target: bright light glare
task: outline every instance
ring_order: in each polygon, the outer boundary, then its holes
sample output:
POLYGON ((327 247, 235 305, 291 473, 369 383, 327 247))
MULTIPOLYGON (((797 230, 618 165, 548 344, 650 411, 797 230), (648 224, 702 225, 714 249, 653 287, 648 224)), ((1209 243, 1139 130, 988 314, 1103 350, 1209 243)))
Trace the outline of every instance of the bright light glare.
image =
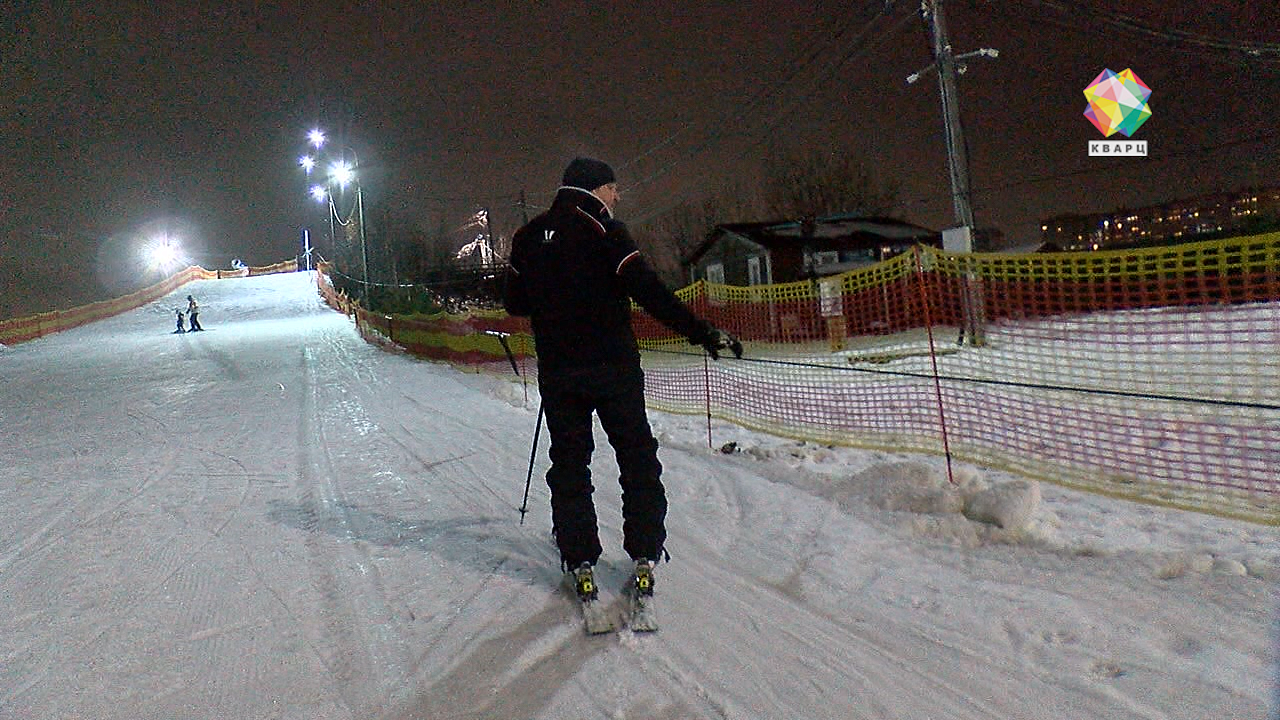
POLYGON ((327 190, 322 186, 316 185, 311 187, 309 192, 313 199, 314 199, 318 202, 323 202, 327 196, 327 190))
POLYGON ((344 161, 340 161, 333 164, 330 169, 330 175, 335 180, 343 187, 350 183, 354 178, 354 171, 350 164, 344 161))
POLYGON ((299 159, 299 165, 304 168, 305 171, 308 175, 314 169, 316 162, 315 158, 308 156, 304 156, 299 159))
POLYGON ((175 262, 178 256, 176 248, 168 244, 163 244, 156 247, 152 250, 152 257, 155 262, 162 265, 175 262))
POLYGON ((308 133, 308 139, 311 145, 318 149, 322 146, 326 138, 325 134, 317 128, 312 130, 308 133))
POLYGON ((144 249, 144 253, 148 269, 153 271, 172 272, 185 262, 178 244, 172 239, 166 236, 161 236, 150 241, 144 249))

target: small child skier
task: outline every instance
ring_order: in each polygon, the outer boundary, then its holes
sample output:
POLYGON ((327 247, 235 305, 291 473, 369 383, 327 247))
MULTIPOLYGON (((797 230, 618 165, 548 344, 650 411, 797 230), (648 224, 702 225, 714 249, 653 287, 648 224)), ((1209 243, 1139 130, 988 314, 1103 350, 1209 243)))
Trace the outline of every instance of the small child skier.
POLYGON ((180 334, 185 333, 184 320, 184 315, 181 309, 176 309, 176 329, 173 334, 180 334))

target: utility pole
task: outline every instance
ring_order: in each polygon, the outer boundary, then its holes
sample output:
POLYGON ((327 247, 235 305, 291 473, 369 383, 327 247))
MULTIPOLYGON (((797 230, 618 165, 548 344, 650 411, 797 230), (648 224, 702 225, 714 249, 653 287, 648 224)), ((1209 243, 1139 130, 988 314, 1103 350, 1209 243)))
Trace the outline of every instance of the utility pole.
POLYGON ((365 232, 365 223, 362 187, 358 181, 356 187, 356 203, 358 214, 358 228, 361 246, 361 254, 363 274, 363 287, 362 296, 366 309, 368 308, 369 298, 369 285, 368 262, 367 246, 365 232))
POLYGON ((968 171, 967 147, 964 138, 959 108, 959 100, 956 85, 956 64, 946 26, 942 8, 943 0, 922 0, 922 11, 930 22, 933 52, 936 68, 938 72, 940 92, 946 136, 946 144, 956 222, 962 227, 974 227, 968 171))
MULTIPOLYGON (((998 50, 985 48, 958 56, 953 53, 942 8, 943 0, 921 0, 920 12, 929 24, 934 65, 907 77, 908 83, 914 83, 925 73, 935 69, 938 74, 954 213, 957 227, 944 232, 944 249, 972 253, 972 236, 974 228, 967 151, 961 120, 956 76, 968 70, 963 60, 972 57, 998 57, 998 50)), ((962 310, 964 317, 964 327, 961 332, 961 342, 967 333, 972 345, 984 345, 984 314, 981 288, 975 273, 968 271, 963 279, 962 310)))

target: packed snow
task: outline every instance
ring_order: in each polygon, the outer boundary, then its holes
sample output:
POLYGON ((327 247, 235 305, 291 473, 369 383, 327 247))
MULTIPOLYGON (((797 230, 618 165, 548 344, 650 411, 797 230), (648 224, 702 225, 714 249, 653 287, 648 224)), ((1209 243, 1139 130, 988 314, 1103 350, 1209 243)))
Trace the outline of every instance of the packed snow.
MULTIPOLYGON (((709 448, 705 418, 651 413, 670 497, 670 562, 657 567, 660 632, 587 637, 562 581, 549 526, 544 433, 524 525, 518 515, 536 419, 537 389, 372 346, 358 336, 349 318, 323 306, 308 273, 192 283, 146 308, 0 352, 0 718, 387 718, 660 718, 1142 719, 1265 718, 1275 711, 1277 590, 1280 550, 1276 529, 1072 492, 961 464, 949 482, 943 458, 859 451, 784 440, 716 422, 709 448), (172 335, 174 311, 190 293, 201 303, 204 333, 172 335)), ((607 600, 615 602, 626 576, 615 465, 601 433, 593 471, 606 553, 597 572, 607 600)))

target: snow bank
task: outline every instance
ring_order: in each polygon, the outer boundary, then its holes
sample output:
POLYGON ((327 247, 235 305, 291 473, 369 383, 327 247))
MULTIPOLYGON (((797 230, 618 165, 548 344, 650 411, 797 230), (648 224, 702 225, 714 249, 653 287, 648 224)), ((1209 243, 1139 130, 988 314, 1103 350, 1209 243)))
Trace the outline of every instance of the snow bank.
POLYGON ((910 535, 970 548, 990 543, 1030 543, 1055 546, 1054 531, 1059 519, 1042 506, 1039 483, 1016 479, 991 483, 979 468, 955 466, 949 479, 945 465, 925 460, 899 460, 888 458, 846 474, 822 468, 837 463, 842 450, 801 442, 780 447, 744 446, 735 441, 721 446, 721 453, 742 453, 763 462, 789 460, 806 473, 787 480, 837 504, 844 512, 859 513, 869 508, 879 510, 881 518, 907 530, 910 535))
POLYGON ((1029 525, 1041 502, 1040 484, 1034 481, 1016 480, 979 491, 967 498, 963 508, 964 516, 976 522, 991 524, 1003 529, 1023 529, 1029 525))

